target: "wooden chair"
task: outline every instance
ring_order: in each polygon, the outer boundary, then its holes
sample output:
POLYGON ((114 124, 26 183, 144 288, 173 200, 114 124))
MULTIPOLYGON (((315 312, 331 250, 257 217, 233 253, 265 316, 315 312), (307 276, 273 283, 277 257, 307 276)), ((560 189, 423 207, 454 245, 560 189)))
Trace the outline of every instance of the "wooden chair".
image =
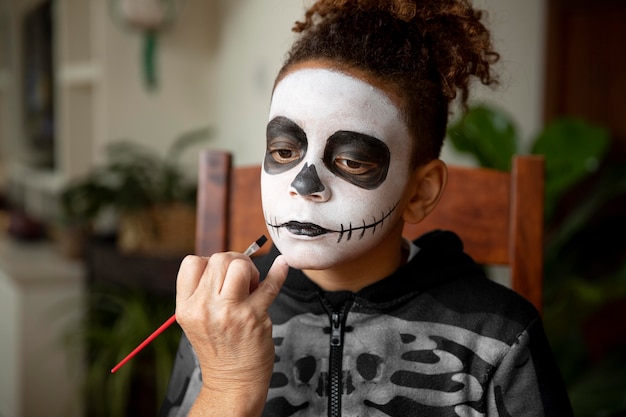
MULTIPOLYGON (((435 229, 454 230, 463 240, 467 252, 479 263, 485 265, 509 265, 511 274, 511 287, 529 300, 541 311, 542 297, 544 162, 541 156, 515 156, 511 173, 479 168, 448 166, 449 175, 447 187, 441 200, 433 212, 419 225, 407 225, 404 232, 406 237, 413 239, 426 232, 435 229)), ((208 150, 201 153, 199 164, 199 181, 196 247, 197 253, 205 255, 224 250, 242 251, 262 234, 267 234, 261 207, 260 184, 260 166, 238 167, 233 169, 231 153, 208 150)), ((265 245, 263 252, 267 251, 270 245, 265 245)))

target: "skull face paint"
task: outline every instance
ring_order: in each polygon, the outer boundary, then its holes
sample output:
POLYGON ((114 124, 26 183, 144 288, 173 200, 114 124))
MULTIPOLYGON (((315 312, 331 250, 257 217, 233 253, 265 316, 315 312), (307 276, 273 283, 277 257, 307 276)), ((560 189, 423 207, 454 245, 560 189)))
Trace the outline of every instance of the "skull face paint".
POLYGON ((385 93, 362 80, 339 72, 316 68, 306 68, 292 72, 279 82, 273 94, 267 130, 267 146, 261 179, 264 216, 274 242, 292 267, 303 269, 324 269, 358 257, 381 242, 401 219, 402 212, 401 203, 409 177, 411 144, 408 130, 399 109, 385 93))

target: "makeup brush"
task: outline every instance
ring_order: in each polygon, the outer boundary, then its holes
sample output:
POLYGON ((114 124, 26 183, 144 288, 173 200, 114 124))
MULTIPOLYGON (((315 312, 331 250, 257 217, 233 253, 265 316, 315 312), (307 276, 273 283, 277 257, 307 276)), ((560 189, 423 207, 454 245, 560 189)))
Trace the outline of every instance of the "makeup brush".
MULTIPOLYGON (((149 336, 111 370, 111 373, 115 373, 119 369, 139 352, 176 321, 176 315, 174 314, 165 322, 160 326, 149 336)), ((243 253, 244 255, 249 256, 253 255, 257 251, 266 243, 267 239, 266 235, 263 235, 250 245, 243 253)))

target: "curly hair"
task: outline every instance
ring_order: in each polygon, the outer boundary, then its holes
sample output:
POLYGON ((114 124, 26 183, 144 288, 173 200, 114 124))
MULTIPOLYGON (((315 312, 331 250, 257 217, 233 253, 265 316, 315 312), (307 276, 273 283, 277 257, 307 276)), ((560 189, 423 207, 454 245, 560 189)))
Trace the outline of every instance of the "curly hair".
POLYGON ((413 138, 413 164, 417 166, 439 157, 445 134, 451 104, 459 93, 462 107, 466 108, 471 78, 476 77, 485 85, 497 84, 497 78, 493 72, 493 64, 499 60, 499 54, 493 50, 490 32, 481 21, 482 11, 474 9, 469 0, 317 0, 306 12, 303 21, 296 22, 293 31, 301 36, 294 42, 278 75, 277 82, 296 64, 312 60, 321 60, 338 70, 358 70, 377 80, 390 92, 400 98, 402 110, 413 138))

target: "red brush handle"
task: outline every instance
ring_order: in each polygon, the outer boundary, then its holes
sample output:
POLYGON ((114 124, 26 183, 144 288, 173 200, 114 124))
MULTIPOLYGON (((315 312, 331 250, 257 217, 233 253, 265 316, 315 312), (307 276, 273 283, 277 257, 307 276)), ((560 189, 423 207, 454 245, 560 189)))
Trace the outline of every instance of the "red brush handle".
POLYGON ((139 352, 166 329, 176 321, 175 313, 165 322, 158 328, 139 345, 129 354, 111 370, 111 373, 114 373, 139 352))
MULTIPOLYGON (((129 354, 119 363, 111 370, 111 373, 114 373, 139 352, 166 329, 177 320, 175 314, 174 314, 164 323, 158 328, 147 338, 129 354)), ((251 256, 253 254, 262 246, 266 243, 267 239, 265 235, 263 235, 254 242, 245 250, 243 254, 247 256, 251 256)))

